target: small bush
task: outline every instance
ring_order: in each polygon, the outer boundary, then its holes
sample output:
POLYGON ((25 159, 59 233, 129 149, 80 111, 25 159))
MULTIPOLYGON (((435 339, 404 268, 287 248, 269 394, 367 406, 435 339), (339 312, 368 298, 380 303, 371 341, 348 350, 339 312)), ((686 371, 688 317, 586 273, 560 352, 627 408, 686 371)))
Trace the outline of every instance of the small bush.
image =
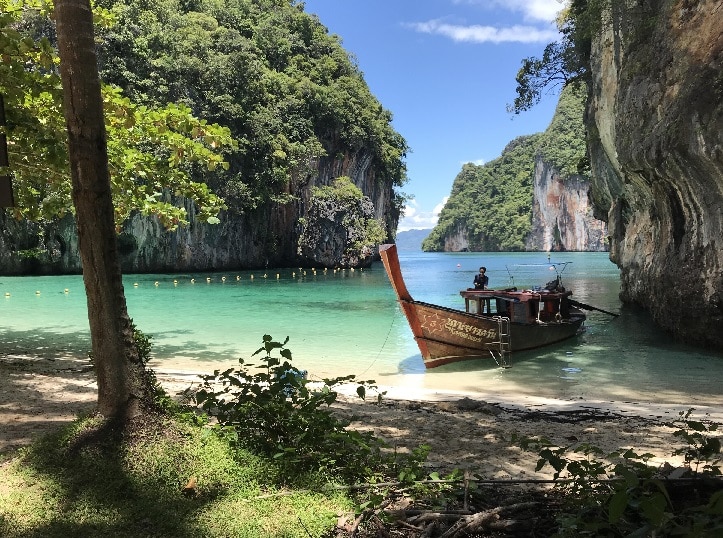
MULTIPOLYGON (((354 375, 323 380, 321 386, 312 386, 302 373, 291 365, 291 351, 285 347, 288 339, 281 344, 265 334, 262 347, 253 354, 265 353, 260 365, 246 364, 243 359, 239 360, 240 368, 218 371, 203 377, 203 386, 195 395, 195 401, 210 415, 216 418, 223 433, 238 446, 271 457, 288 469, 291 476, 310 471, 323 471, 346 481, 352 481, 375 474, 386 463, 381 452, 384 442, 373 435, 346 429, 348 424, 335 416, 329 407, 337 400, 338 393, 333 389, 343 384, 354 382, 354 375), (280 357, 271 356, 273 351, 278 351, 280 357)), ((372 382, 358 383, 357 394, 363 399, 372 382)))

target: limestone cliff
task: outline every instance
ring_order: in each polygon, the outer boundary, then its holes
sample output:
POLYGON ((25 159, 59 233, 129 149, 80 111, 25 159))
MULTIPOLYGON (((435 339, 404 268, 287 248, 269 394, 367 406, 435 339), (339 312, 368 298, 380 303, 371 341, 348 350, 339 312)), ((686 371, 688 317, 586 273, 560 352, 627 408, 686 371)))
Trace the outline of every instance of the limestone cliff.
MULTIPOLYGON (((297 244, 300 232, 299 219, 305 217, 312 186, 329 185, 338 176, 348 176, 374 206, 374 217, 382 222, 390 238, 399 220, 399 212, 394 203, 394 193, 392 184, 379 179, 371 157, 365 149, 344 152, 329 148, 327 153, 335 158, 322 158, 317 164, 317 173, 303 181, 290 184, 288 193, 295 197, 295 201, 285 205, 268 205, 246 213, 223 212, 220 224, 212 225, 195 221, 193 204, 185 202, 190 224, 173 232, 166 232, 156 219, 135 215, 126 222, 119 237, 119 249, 123 272, 127 273, 197 271, 307 265, 311 263, 334 265, 343 261, 328 258, 329 245, 344 244, 344 231, 330 235, 317 248, 319 259, 309 256, 302 258, 297 254, 297 244)), ((79 273, 81 268, 74 222, 70 217, 44 225, 14 221, 4 211, 0 219, 0 274, 48 274, 79 273)), ((357 261, 359 265, 369 265, 371 257, 357 261)))
POLYGON ((621 267, 622 288, 621 299, 639 304, 650 311, 656 322, 684 341, 723 349, 723 4, 718 0, 662 0, 658 2, 615 2, 613 11, 604 16, 603 29, 593 43, 591 62, 592 82, 587 121, 593 178, 592 195, 598 215, 608 221, 611 238, 611 259, 621 267))
MULTIPOLYGON (((588 198, 589 182, 581 176, 563 177, 556 168, 538 157, 535 161, 532 206, 532 228, 525 241, 525 250, 532 251, 607 251, 607 224, 593 216, 593 209, 588 198)), ((479 244, 470 245, 470 234, 464 223, 458 223, 456 227, 444 234, 442 251, 455 252, 479 249, 479 244)))
POLYGON ((535 163, 533 205, 532 210, 532 229, 526 241, 526 249, 534 251, 603 251, 607 249, 606 240, 607 230, 606 223, 594 217, 592 207, 588 199, 589 181, 580 176, 562 177, 556 168, 537 158, 535 163))
POLYGON ((594 216, 588 199, 589 169, 586 165, 586 137, 583 119, 587 94, 571 86, 562 91, 551 123, 544 132, 518 138, 508 143, 500 157, 481 165, 465 164, 455 180, 448 200, 440 214, 438 223, 423 243, 423 249, 430 251, 523 251, 603 251, 607 249, 606 224, 594 216))

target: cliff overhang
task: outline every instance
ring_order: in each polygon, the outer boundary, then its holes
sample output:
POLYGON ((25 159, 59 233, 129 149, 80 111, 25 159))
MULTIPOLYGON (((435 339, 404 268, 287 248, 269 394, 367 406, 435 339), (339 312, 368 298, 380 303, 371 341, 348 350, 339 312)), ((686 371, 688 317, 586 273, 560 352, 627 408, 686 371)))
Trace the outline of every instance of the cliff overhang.
POLYGON ((591 195, 598 216, 608 221, 611 258, 621 269, 621 299, 647 308, 657 323, 683 342, 723 350, 723 88, 723 8, 718 1, 665 0, 660 2, 614 2, 592 47, 591 69, 592 81, 586 119, 593 179, 591 195))

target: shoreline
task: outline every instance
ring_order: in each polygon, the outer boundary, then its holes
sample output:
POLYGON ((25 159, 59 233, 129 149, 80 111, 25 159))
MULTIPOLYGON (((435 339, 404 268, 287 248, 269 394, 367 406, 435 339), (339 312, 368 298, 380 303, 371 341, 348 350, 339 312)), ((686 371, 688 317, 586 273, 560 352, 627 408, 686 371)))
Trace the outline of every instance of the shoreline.
MULTIPOLYGON (((425 466, 431 471, 450 472, 455 469, 469 470, 487 478, 500 479, 550 478, 552 471, 548 468, 536 471, 537 454, 521 450, 515 439, 543 437, 560 447, 587 442, 608 454, 622 448, 632 448, 654 454, 649 463, 659 466, 666 462, 679 467, 682 457, 672 457, 672 452, 682 444, 672 433, 678 428, 672 424, 687 407, 676 404, 656 404, 643 402, 572 399, 568 400, 506 393, 435 390, 378 384, 378 390, 385 393, 379 403, 373 390, 368 392, 366 400, 361 400, 355 393, 356 383, 336 389, 340 396, 332 408, 333 412, 349 420, 351 429, 373 432, 388 443, 390 451, 407 452, 424 445, 431 447, 425 466)), ((44 358, 25 355, 0 355, 0 461, 11 457, 16 449, 28 445, 37 437, 73 421, 80 414, 93 412, 97 397, 97 384, 88 360, 69 357, 44 358)), ((185 389, 200 382, 199 373, 174 369, 154 368, 159 382, 172 397, 181 398, 185 389)), ((723 422, 723 407, 697 406, 692 419, 723 422)))
MULTIPOLYGON (((502 394, 497 391, 482 390, 474 391, 464 391, 391 385, 376 385, 376 389, 368 398, 373 399, 377 393, 382 394, 384 399, 421 402, 448 402, 467 398, 495 405, 511 410, 543 411, 549 413, 591 411, 658 419, 676 420, 681 412, 686 412, 693 407, 693 416, 704 417, 715 422, 723 423, 723 405, 719 407, 714 405, 669 403, 625 400, 610 400, 578 398, 569 399, 523 394, 502 394)), ((159 378, 165 378, 170 381, 194 383, 205 372, 182 371, 158 368, 154 370, 159 378)), ((356 384, 352 383, 335 389, 339 394, 351 399, 358 398, 355 391, 356 384)))

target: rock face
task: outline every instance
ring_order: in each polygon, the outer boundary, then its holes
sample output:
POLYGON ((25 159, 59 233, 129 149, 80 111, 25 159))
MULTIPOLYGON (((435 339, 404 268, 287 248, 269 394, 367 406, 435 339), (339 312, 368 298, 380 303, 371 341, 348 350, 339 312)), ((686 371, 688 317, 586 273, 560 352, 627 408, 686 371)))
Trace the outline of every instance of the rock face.
MULTIPOLYGON (((562 177, 556 169, 538 157, 535 163, 532 214, 532 229, 525 241, 525 249, 529 251, 607 251, 607 224, 593 216, 593 209, 588 199, 589 183, 582 176, 562 177)), ((444 236, 444 252, 466 251, 470 249, 469 233, 465 225, 458 225, 453 232, 444 236)))
POLYGON ((580 176, 561 177, 557 170, 538 158, 535 164, 532 228, 525 245, 527 250, 538 251, 607 251, 606 239, 607 231, 606 223, 595 218, 592 207, 588 200, 589 183, 580 176))
POLYGON ((611 238, 611 258, 621 269, 623 301, 636 303, 649 310, 657 323, 685 342, 723 349, 723 8, 718 0, 662 0, 658 2, 618 2, 592 47, 592 87, 587 122, 594 182, 591 193, 598 216, 608 221, 611 238))
MULTIPOLYGON (((196 271, 293 266, 316 262, 313 255, 301 259, 297 253, 297 242, 301 231, 299 219, 305 216, 312 187, 329 184, 338 176, 348 176, 373 204, 374 217, 383 223, 389 237, 393 237, 399 218, 399 211, 394 204, 394 193, 392 183, 378 180, 371 156, 364 149, 354 152, 331 149, 327 153, 336 157, 320 159, 316 176, 289 186, 289 194, 296 196, 296 201, 286 205, 267 205, 248 213, 225 212, 220 216, 221 224, 211 225, 195 221, 193 204, 185 202, 190 224, 173 232, 166 232, 156 219, 135 215, 126 222, 119 237, 119 250, 123 272, 130 273, 196 271)), ((16 222, 5 213, 0 216, 0 274, 52 274, 81 273, 81 267, 74 222, 70 217, 43 226, 25 222, 16 222)), ((318 265, 341 263, 326 258, 327 245, 319 245, 318 265)), ((344 244, 344 237, 331 236, 326 238, 330 244, 344 244)), ((361 264, 370 264, 372 259, 364 259, 361 264)))
POLYGON ((470 245, 468 238, 469 234, 466 226, 462 225, 458 225, 455 229, 454 233, 445 235, 444 240, 444 252, 460 252, 469 251, 470 245))

